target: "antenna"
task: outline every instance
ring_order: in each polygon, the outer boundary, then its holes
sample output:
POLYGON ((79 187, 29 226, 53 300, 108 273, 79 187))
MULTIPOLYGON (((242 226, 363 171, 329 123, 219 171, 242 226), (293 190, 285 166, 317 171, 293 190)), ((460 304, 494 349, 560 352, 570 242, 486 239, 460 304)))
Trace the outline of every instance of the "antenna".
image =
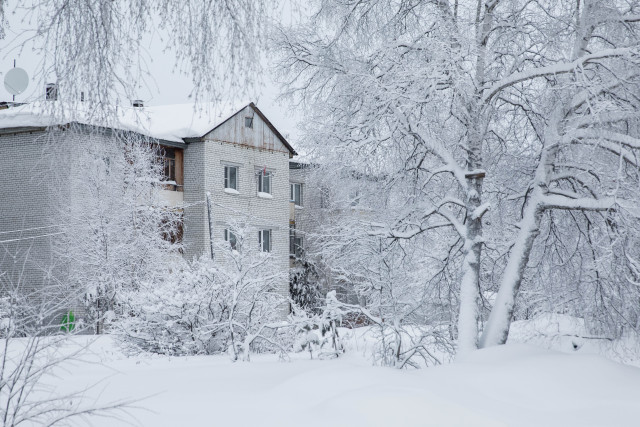
POLYGON ((24 92, 24 90, 28 87, 29 83, 29 78, 27 72, 23 69, 16 66, 16 61, 14 58, 14 68, 11 69, 5 74, 4 83, 5 88, 9 93, 13 95, 13 101, 15 101, 15 95, 18 95, 24 92))

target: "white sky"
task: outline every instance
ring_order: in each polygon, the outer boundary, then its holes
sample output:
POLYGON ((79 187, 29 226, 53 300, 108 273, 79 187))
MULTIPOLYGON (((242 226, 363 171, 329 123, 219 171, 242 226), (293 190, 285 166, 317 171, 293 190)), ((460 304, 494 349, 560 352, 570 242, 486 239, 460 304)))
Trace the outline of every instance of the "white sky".
MULTIPOLYGON (((148 66, 152 77, 147 83, 148 89, 142 89, 138 98, 144 100, 145 105, 161 105, 192 102, 188 97, 193 87, 189 76, 172 72, 176 60, 171 52, 163 52, 163 44, 155 37, 151 37, 148 47, 149 52, 153 58, 153 63, 148 66)), ((9 29, 5 40, 0 41, 0 78, 2 82, 7 71, 12 68, 14 59, 17 67, 23 68, 30 75, 30 83, 25 92, 15 97, 16 102, 28 102, 44 98, 44 81, 34 81, 33 77, 39 69, 39 59, 30 49, 20 52, 16 49, 8 48, 16 45, 15 40, 18 32, 16 28, 20 26, 20 19, 8 11, 9 29)), ((268 73, 264 78, 264 85, 253 94, 245 98, 254 102, 265 114, 287 139, 297 148, 299 131, 295 127, 301 116, 291 109, 289 104, 278 102, 279 87, 268 73)), ((0 84, 0 101, 11 101, 13 96, 5 90, 4 84, 0 84)), ((287 19, 287 9, 276 15, 287 19)))

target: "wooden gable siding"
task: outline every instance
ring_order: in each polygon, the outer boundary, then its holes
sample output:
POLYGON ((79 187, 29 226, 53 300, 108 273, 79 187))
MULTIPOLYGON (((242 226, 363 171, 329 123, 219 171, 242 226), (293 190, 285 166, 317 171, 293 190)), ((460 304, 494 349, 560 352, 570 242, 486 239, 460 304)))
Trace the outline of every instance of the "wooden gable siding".
POLYGON ((251 147, 259 149, 280 152, 289 153, 289 149, 282 143, 278 137, 253 109, 249 105, 206 135, 204 139, 225 142, 233 144, 251 147), (245 127, 245 118, 250 116, 253 120, 253 128, 245 127))

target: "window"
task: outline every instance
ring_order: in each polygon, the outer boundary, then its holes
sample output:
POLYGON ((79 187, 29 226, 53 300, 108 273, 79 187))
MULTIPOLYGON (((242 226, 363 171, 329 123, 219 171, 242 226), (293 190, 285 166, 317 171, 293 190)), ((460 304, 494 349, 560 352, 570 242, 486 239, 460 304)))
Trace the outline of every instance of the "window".
POLYGON ((265 229, 263 230, 259 230, 259 236, 258 234, 259 242, 259 247, 261 251, 266 252, 270 252, 271 250, 271 230, 269 229, 265 229))
POLYGON ((290 242, 290 257, 302 257, 303 242, 303 238, 300 236, 296 236, 295 228, 292 224, 290 227, 290 236, 289 234, 290 242))
POLYGON ((176 178, 176 150, 172 148, 162 146, 158 148, 157 154, 157 160, 162 168, 163 172, 163 180, 172 182, 175 184, 166 184, 163 189, 177 191, 176 178))
POLYGON ((293 203, 297 206, 303 206, 303 185, 299 183, 291 183, 290 186, 290 201, 295 202, 293 203))
POLYGON ((330 195, 329 188, 327 187, 322 187, 320 191, 320 208, 329 208, 330 206, 330 195))
POLYGON ((228 242, 229 242, 230 246, 232 250, 238 250, 238 244, 236 235, 232 232, 225 228, 224 233, 224 240, 228 242))
POLYGON ((253 117, 245 117, 244 120, 245 127, 249 128, 253 128, 253 117))
POLYGON ((163 171, 164 179, 168 181, 175 181, 175 150, 171 148, 165 147, 160 147, 158 154, 158 159, 163 167, 163 171))
POLYGON ((271 184, 272 172, 267 171, 264 169, 259 172, 258 179, 258 192, 266 193, 271 194, 271 184))
POLYGON ((234 166, 224 166, 224 188, 229 189, 238 190, 238 167, 234 166))

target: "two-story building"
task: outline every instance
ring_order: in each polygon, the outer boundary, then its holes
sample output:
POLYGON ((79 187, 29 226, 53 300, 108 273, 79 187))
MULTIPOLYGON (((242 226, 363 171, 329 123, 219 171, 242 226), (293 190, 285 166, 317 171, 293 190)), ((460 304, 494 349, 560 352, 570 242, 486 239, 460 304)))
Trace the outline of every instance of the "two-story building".
MULTIPOLYGON (((254 103, 223 109, 212 107, 195 108, 191 105, 144 107, 138 102, 135 107, 119 107, 116 112, 117 119, 107 125, 95 122, 77 113, 73 120, 56 118, 56 114, 46 112, 45 104, 28 104, 13 106, 0 110, 0 246, 3 254, 0 258, 0 271, 8 271, 10 262, 15 264, 15 248, 29 242, 29 262, 25 266, 22 279, 26 286, 41 286, 48 280, 47 263, 51 262, 51 245, 57 234, 50 217, 54 204, 53 195, 39 181, 32 179, 35 171, 42 167, 43 139, 48 130, 77 124, 88 129, 100 127, 107 143, 110 130, 132 132, 154 140, 161 146, 166 180, 176 183, 164 187, 163 194, 167 204, 183 210, 183 233, 184 255, 189 258, 211 253, 211 240, 227 240, 233 245, 233 236, 226 227, 233 218, 241 218, 258 231, 255 238, 261 250, 271 252, 283 270, 290 268, 290 227, 294 203, 291 198, 301 200, 303 186, 290 184, 289 160, 297 153, 254 103)), ((284 279, 280 291, 288 295, 289 284, 284 279)))

